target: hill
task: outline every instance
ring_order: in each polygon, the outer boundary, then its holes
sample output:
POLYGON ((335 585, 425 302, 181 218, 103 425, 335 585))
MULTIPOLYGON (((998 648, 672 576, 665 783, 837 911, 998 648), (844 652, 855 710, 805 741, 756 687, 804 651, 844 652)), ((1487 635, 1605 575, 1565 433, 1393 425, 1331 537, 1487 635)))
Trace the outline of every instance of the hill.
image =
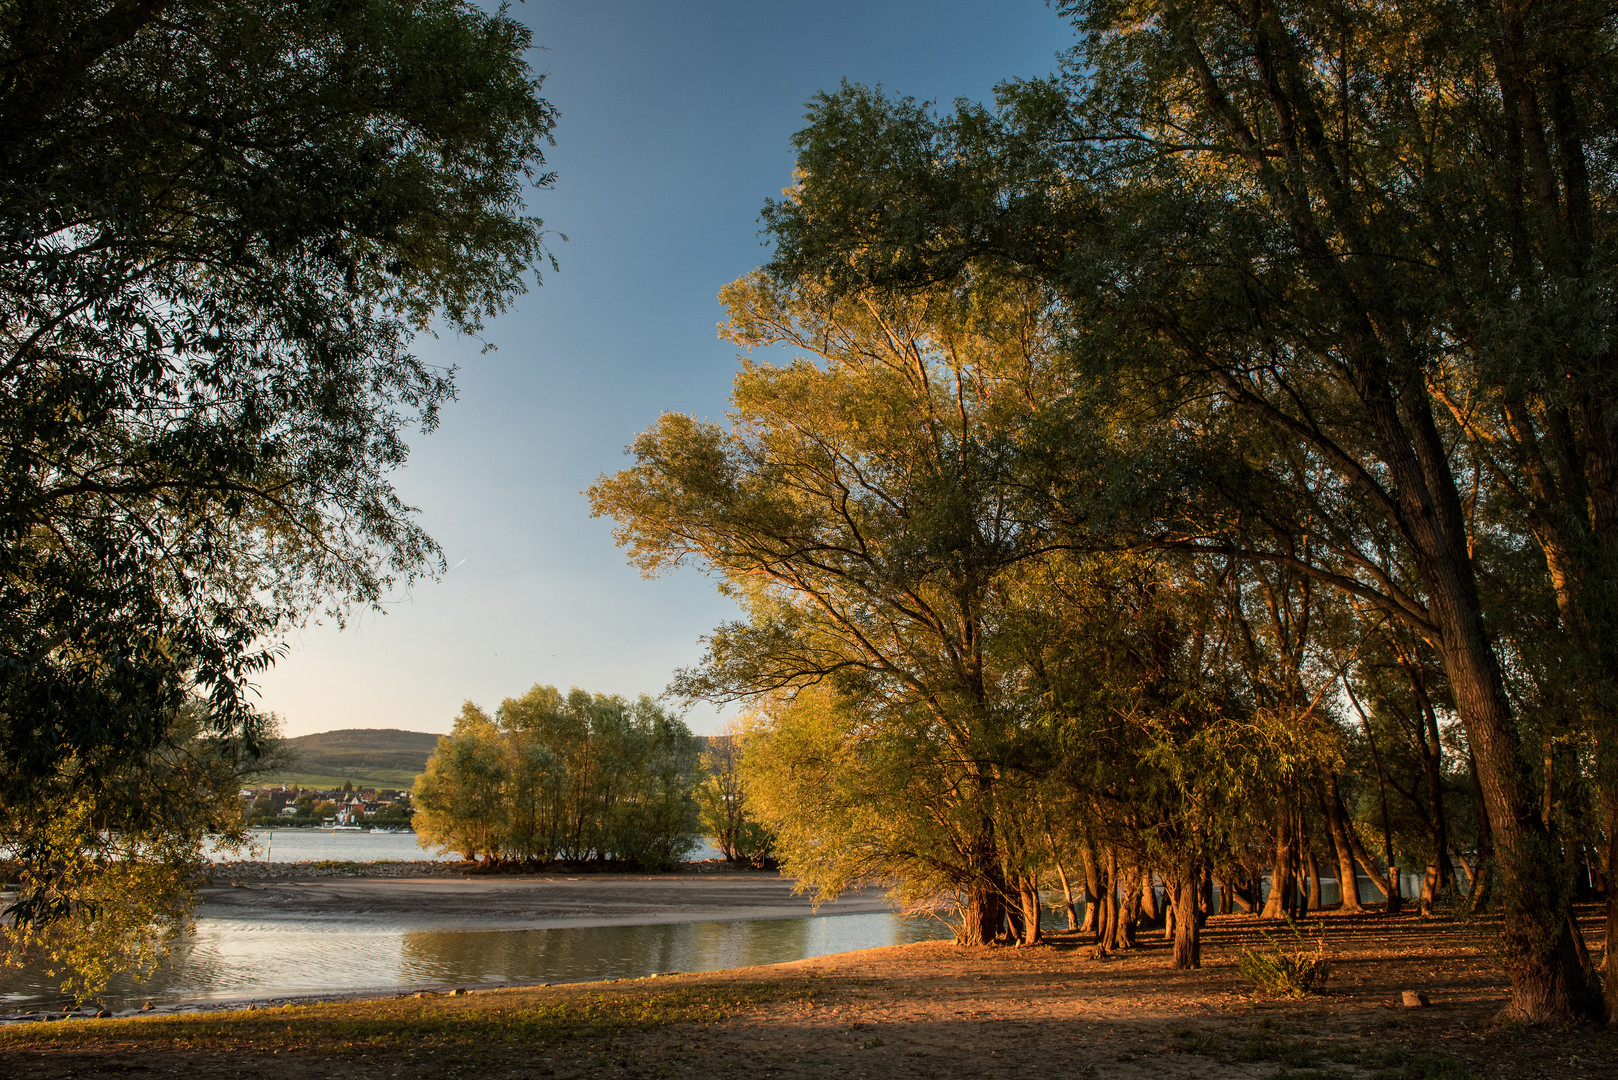
POLYGON ((409 787, 436 747, 440 735, 394 729, 344 729, 286 739, 285 744, 292 758, 286 770, 267 776, 263 782, 271 783, 294 782, 316 786, 336 786, 347 780, 358 786, 409 787))

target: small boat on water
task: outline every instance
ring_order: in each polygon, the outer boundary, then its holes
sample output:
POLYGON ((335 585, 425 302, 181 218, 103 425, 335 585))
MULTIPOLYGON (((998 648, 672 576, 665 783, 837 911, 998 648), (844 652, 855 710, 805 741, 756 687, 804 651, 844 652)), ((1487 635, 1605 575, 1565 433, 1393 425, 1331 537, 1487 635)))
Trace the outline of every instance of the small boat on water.
POLYGON ((364 831, 361 826, 354 824, 336 824, 331 827, 333 831, 364 831))

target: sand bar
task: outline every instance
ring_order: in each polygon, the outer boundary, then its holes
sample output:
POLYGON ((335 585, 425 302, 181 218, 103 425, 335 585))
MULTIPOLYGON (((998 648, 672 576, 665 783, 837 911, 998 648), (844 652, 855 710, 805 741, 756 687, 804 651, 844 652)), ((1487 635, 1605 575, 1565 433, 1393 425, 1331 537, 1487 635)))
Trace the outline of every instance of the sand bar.
MULTIPOLYGON (((771 872, 686 874, 479 875, 389 878, 297 877, 268 880, 232 880, 223 875, 203 891, 199 917, 262 921, 320 918, 364 920, 412 929, 479 930, 645 925, 707 921, 799 917, 818 913, 808 897, 793 893, 791 881, 771 872)), ((821 906, 818 914, 860 914, 891 911, 880 890, 867 889, 821 906)))

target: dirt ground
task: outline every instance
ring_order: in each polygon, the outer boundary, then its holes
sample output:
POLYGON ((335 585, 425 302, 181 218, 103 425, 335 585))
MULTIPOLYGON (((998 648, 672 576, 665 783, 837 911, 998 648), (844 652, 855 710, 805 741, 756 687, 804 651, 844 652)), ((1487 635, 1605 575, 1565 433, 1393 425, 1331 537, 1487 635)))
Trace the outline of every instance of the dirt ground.
MULTIPOLYGON (((1427 1080, 1618 1077, 1618 1033, 1591 1027, 1545 1030, 1495 1026, 1493 1018, 1505 1000, 1505 980, 1492 954, 1490 926, 1400 916, 1328 917, 1304 925, 1309 940, 1322 933, 1333 964, 1327 992, 1304 1000, 1255 999, 1235 970, 1238 949, 1264 942, 1259 923, 1241 916, 1210 919, 1200 971, 1174 972, 1159 934, 1148 934, 1133 952, 1100 959, 1074 935, 1056 934, 1046 947, 969 949, 934 941, 730 972, 295 1009, 167 1021, 108 1020, 29 1025, 2 1033, 0 1076, 36 1080, 123 1075, 286 1078, 494 1077, 652 1077, 889 1080, 932 1077, 1265 1080, 1427 1080), (527 1037, 502 1038, 499 1027, 477 1027, 499 1016, 528 1017, 527 1037), (1403 990, 1425 991, 1432 1005, 1409 1009, 1400 1003, 1403 990), (742 1002, 703 1021, 706 1000, 742 1002), (367 1018, 389 1031, 421 1032, 404 1038, 376 1038, 367 1018), (621 1019, 613 1024, 586 1019, 609 1005, 621 1019), (548 1016, 561 1026, 533 1027, 548 1016)), ((1592 941, 1596 912, 1583 918, 1592 941)))

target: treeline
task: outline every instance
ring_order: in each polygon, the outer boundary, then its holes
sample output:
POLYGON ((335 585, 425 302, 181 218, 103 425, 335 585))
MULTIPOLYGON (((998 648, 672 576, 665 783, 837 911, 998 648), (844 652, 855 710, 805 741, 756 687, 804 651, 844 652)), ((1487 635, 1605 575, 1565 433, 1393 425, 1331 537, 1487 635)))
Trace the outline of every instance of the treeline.
MULTIPOLYGON (((1428 866, 1427 904, 1459 891, 1499 912, 1514 1017, 1536 1022, 1602 1013, 1601 984, 1569 909, 1578 891, 1607 894, 1609 943, 1618 930, 1618 382, 1612 345, 1618 15, 1578 4, 1235 7, 1192 3, 1154 13, 1084 2, 1063 5, 1079 32, 1060 79, 1004 83, 993 106, 959 105, 952 114, 850 85, 816 100, 797 145, 796 185, 764 211, 775 259, 725 291, 728 338, 747 348, 787 345, 800 359, 742 366, 728 426, 668 414, 633 444, 635 464, 590 491, 644 571, 691 563, 718 574, 745 616, 714 631, 705 662, 676 684, 687 696, 755 703, 746 792, 792 873, 828 894, 863 880, 887 880, 911 903, 953 909, 963 941, 1038 937, 1041 886, 1094 895, 1104 944, 1122 946, 1165 884, 1177 965, 1194 967, 1212 879, 1227 900, 1275 915, 1317 900, 1324 876, 1387 893, 1389 861, 1428 866)), ((1618 951, 1607 948, 1607 1011, 1618 1017, 1618 951)))
POLYGON ((603 863, 643 868, 663 868, 686 857, 701 835, 714 835, 727 858, 741 863, 765 858, 741 814, 734 762, 733 736, 720 736, 709 752, 680 720, 643 695, 634 701, 574 689, 565 696, 554 687, 537 685, 520 698, 505 699, 493 716, 467 701, 450 734, 442 738, 414 787, 415 829, 422 842, 494 864, 603 863))

